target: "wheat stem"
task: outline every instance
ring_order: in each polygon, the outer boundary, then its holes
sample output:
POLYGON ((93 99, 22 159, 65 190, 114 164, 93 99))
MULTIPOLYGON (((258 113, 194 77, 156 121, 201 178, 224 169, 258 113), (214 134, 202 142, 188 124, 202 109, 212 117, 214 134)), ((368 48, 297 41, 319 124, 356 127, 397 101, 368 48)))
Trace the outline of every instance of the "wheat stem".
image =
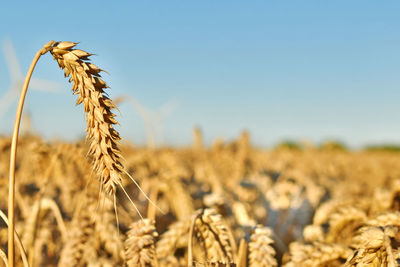
POLYGON ((14 238, 14 230, 15 222, 14 218, 15 192, 15 167, 17 147, 19 130, 23 107, 28 87, 33 71, 40 56, 48 52, 49 47, 54 44, 54 41, 50 41, 41 49, 37 52, 32 62, 25 79, 19 101, 15 120, 12 140, 11 149, 10 160, 9 183, 8 208, 8 217, 9 221, 8 234, 8 263, 9 267, 14 267, 15 263, 14 238))
MULTIPOLYGON (((16 237, 17 244, 20 251, 21 256, 24 266, 24 267, 28 267, 31 265, 29 265, 25 249, 24 248, 17 232, 14 232, 14 233, 16 237)), ((0 216, 5 223, 9 226, 9 222, 5 214, 0 210, 0 216)))
POLYGON ((195 216, 194 214, 190 225, 190 227, 188 239, 188 257, 187 267, 193 267, 193 239, 195 224, 196 221, 202 213, 202 211, 198 212, 196 212, 195 216))
POLYGON ((239 247, 238 262, 237 260, 238 266, 239 267, 246 267, 247 265, 247 255, 248 245, 245 239, 241 239, 239 247))
POLYGON ((0 256, 5 266, 8 267, 7 256, 3 250, 1 248, 0 251, 0 256))

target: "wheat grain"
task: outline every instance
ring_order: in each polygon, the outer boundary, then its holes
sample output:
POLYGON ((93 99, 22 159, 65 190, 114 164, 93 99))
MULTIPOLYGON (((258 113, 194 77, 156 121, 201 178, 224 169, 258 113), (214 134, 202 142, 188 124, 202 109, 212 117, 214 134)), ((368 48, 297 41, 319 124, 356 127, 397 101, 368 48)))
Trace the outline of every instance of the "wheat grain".
POLYGON ((364 211, 358 208, 350 206, 345 206, 340 208, 334 213, 330 215, 329 224, 329 230, 326 236, 326 242, 345 242, 345 240, 352 236, 353 231, 363 224, 366 221, 367 217, 364 211))
POLYGON ((233 262, 233 252, 232 245, 230 241, 229 230, 222 220, 222 216, 213 209, 203 209, 199 214, 195 220, 195 225, 196 233, 197 237, 201 240, 206 254, 206 258, 211 261, 222 261, 228 263, 233 262))
POLYGON ((152 267, 157 263, 157 259, 155 249, 155 238, 158 234, 157 233, 153 222, 147 219, 146 219, 130 224, 130 229, 127 234, 127 238, 125 241, 125 251, 126 265, 129 267, 152 267))
POLYGON ((391 242, 391 238, 397 239, 397 245, 399 241, 397 235, 399 229, 393 226, 377 227, 372 226, 368 227, 361 228, 358 235, 354 238, 354 246, 358 246, 358 248, 353 255, 349 257, 345 265, 354 267, 359 266, 386 266, 393 267, 397 266, 396 259, 393 254, 393 250, 391 242))
POLYGON ((317 242, 308 243, 294 242, 290 244, 290 253, 286 259, 286 263, 282 266, 291 267, 302 266, 306 267, 325 266, 324 264, 337 260, 340 262, 344 262, 351 253, 350 249, 342 245, 317 242))
POLYGON ((256 226, 250 238, 250 241, 248 245, 249 255, 248 254, 249 263, 249 267, 275 267, 278 265, 277 261, 275 257, 276 252, 272 246, 273 242, 271 229, 266 227, 256 226))
POLYGON ((94 168, 99 176, 101 187, 101 191, 105 191, 108 195, 115 195, 116 187, 122 183, 122 173, 123 167, 120 161, 121 157, 119 146, 119 142, 120 138, 119 134, 113 127, 117 122, 112 111, 115 106, 109 98, 105 95, 104 91, 108 86, 100 77, 101 69, 88 61, 91 54, 79 49, 74 49, 76 43, 68 42, 56 42, 51 47, 50 52, 58 63, 59 67, 65 71, 65 76, 70 77, 70 81, 73 83, 72 88, 73 93, 78 95, 77 105, 83 103, 87 125, 87 138, 90 143, 89 154, 94 157, 94 168))

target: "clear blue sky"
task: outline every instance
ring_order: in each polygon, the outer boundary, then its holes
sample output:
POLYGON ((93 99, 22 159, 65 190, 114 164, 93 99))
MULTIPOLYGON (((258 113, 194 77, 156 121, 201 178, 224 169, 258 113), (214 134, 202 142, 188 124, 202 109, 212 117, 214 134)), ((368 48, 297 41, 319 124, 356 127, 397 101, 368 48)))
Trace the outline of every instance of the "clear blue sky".
MULTIPOLYGON (((6 1, 0 5, 0 42, 10 38, 14 45, 24 74, 36 51, 50 39, 80 42, 79 48, 95 53, 94 63, 110 72, 103 77, 110 85, 109 96, 131 95, 145 106, 154 109, 174 98, 180 103, 165 121, 164 137, 168 143, 185 144, 191 142, 193 125, 200 125, 208 143, 220 136, 231 140, 245 128, 251 132, 253 144, 270 145, 284 139, 309 139, 317 143, 329 138, 339 139, 353 146, 379 142, 400 142, 400 1, 349 1, 124 1, 66 1, 6 1)), ((27 108, 32 115, 35 129, 46 136, 73 139, 80 136, 85 126, 82 115, 82 107, 74 107, 69 85, 49 55, 41 59, 34 73, 35 77, 60 82, 64 91, 58 95, 34 91, 29 92, 27 108)), ((119 130, 126 139, 141 143, 145 140, 144 126, 137 112, 128 104, 122 104, 119 130)), ((0 58, 0 98, 11 84, 2 52, 0 58)), ((4 133, 11 131, 16 105, 2 119, 0 130, 4 133)))

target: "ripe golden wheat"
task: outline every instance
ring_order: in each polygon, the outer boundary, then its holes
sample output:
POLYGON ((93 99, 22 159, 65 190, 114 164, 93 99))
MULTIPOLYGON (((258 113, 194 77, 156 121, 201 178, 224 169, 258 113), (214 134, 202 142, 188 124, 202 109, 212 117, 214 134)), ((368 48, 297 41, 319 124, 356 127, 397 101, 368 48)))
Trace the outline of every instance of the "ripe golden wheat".
MULTIPOLYGON (((179 267, 194 266, 219 267, 308 266, 312 267, 363 266, 399 266, 400 259, 400 157, 393 153, 340 151, 310 148, 303 150, 294 150, 283 148, 268 151, 251 146, 249 134, 245 133, 230 143, 219 141, 209 149, 204 144, 202 134, 198 129, 194 131, 195 141, 193 147, 152 149, 128 144, 120 146, 118 132, 113 128, 117 122, 112 111, 115 107, 104 91, 108 85, 100 78, 101 69, 89 62, 90 53, 75 48, 76 42, 49 42, 39 53, 51 53, 72 83, 72 90, 78 97, 77 104, 83 104, 87 125, 87 142, 66 143, 59 141, 49 142, 31 134, 22 137, 18 145, 20 152, 16 158, 15 231, 20 234, 31 266, 97 266, 179 267), (160 213, 150 204, 135 185, 124 184, 127 193, 131 196, 141 214, 148 214, 144 219, 130 209, 130 202, 116 189, 124 183, 122 179, 124 171, 133 174, 142 188, 165 213, 160 213), (100 183, 100 191, 112 198, 99 198, 98 182, 92 183, 91 165, 85 154, 87 150, 94 164, 94 169, 100 183), (120 147, 124 155, 124 167, 122 163, 120 147)), ((12 153, 10 138, 0 136, 0 196, 7 196, 7 159, 12 153)), ((7 248, 8 233, 6 227, 0 227, 0 256, 5 264, 9 258, 7 248)), ((22 248, 15 251, 17 257, 25 255, 22 248)), ((4 200, 0 205, 1 210, 7 210, 4 200)), ((14 266, 24 266, 18 260, 14 266)))
POLYGON ((64 70, 66 77, 70 77, 70 80, 73 84, 72 89, 73 93, 79 95, 76 104, 83 104, 86 115, 87 129, 87 138, 90 142, 89 154, 93 156, 94 160, 94 168, 99 176, 101 190, 110 195, 115 195, 116 187, 122 183, 121 175, 123 170, 123 167, 120 161, 121 158, 119 146, 120 135, 112 126, 118 123, 112 111, 116 107, 108 97, 103 92, 107 87, 106 83, 101 79, 100 73, 102 70, 92 63, 88 62, 90 54, 82 50, 74 48, 77 43, 67 42, 56 42, 51 47, 49 51, 57 62, 60 68, 64 70))

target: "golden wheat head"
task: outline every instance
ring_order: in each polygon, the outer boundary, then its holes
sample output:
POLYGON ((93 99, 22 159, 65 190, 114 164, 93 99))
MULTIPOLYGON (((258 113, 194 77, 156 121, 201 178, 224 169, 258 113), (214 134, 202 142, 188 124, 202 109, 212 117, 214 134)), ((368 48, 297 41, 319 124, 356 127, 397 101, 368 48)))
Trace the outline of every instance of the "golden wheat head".
POLYGON ((78 95, 77 105, 83 103, 86 118, 87 126, 86 130, 87 134, 87 139, 90 143, 89 153, 94 159, 94 169, 97 173, 99 177, 101 190, 110 195, 114 195, 116 190, 116 186, 121 184, 123 167, 120 161, 121 156, 119 146, 120 135, 112 126, 118 123, 112 110, 116 107, 109 98, 105 95, 104 89, 109 88, 101 78, 100 72, 103 71, 95 65, 89 62, 89 56, 93 55, 82 50, 74 48, 77 43, 69 42, 55 42, 49 50, 53 57, 58 63, 59 67, 65 71, 65 77, 70 77, 69 81, 72 82, 72 90, 74 94, 78 95))

